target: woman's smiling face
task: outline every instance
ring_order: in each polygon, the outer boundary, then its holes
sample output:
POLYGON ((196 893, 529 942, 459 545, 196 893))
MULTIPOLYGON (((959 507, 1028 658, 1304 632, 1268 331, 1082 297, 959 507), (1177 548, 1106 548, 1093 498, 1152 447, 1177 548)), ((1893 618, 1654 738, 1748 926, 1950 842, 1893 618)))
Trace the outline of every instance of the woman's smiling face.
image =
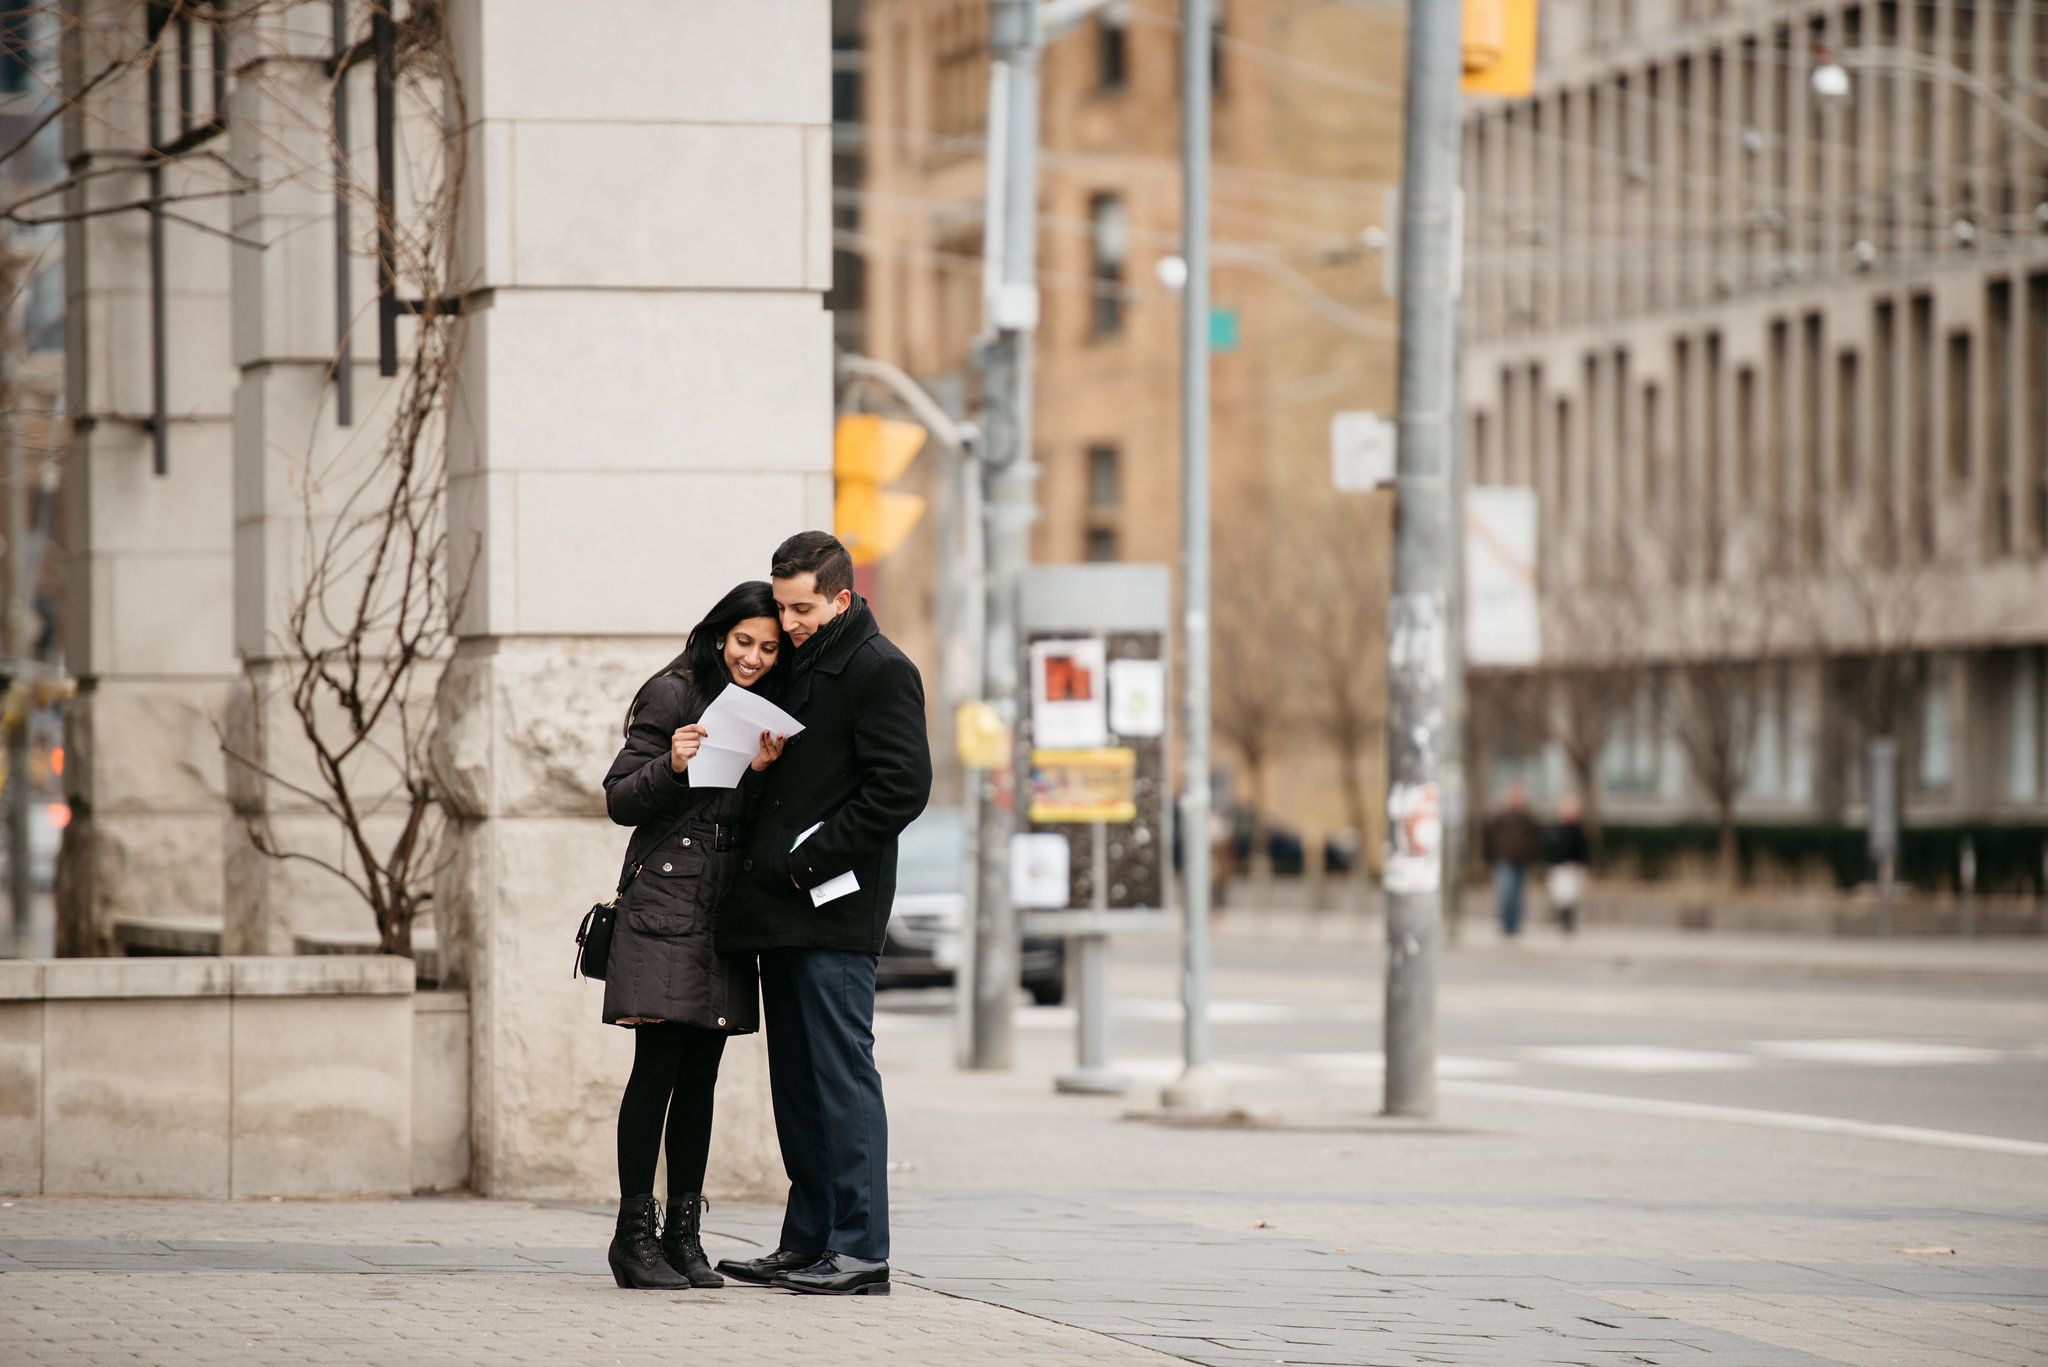
POLYGON ((743 687, 753 687, 775 663, 781 646, 780 624, 772 616, 742 619, 726 632, 721 649, 721 657, 733 680, 743 687))

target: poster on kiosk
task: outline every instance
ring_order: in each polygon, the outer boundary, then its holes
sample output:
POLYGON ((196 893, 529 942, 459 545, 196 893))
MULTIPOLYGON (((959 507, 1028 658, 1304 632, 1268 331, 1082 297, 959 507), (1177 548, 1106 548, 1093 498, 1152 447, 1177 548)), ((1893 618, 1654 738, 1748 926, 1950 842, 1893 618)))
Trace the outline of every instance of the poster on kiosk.
POLYGON ((1083 934, 1083 927, 1161 917, 1169 904, 1171 832, 1166 781, 1169 579, 1162 565, 1091 564, 1035 567, 1026 575, 1024 620, 1030 690, 1028 828, 1017 835, 1016 862, 1041 871, 1029 889, 1032 919, 1043 931, 1083 934), (1055 869, 1065 872, 1064 888, 1054 888, 1055 869), (1050 846, 1064 844, 1064 859, 1050 846))

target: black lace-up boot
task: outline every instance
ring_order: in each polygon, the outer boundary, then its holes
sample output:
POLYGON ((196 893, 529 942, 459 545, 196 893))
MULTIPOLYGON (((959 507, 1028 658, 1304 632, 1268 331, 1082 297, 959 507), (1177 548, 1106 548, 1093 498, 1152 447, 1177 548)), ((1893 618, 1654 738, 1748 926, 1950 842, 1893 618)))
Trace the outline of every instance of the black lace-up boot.
POLYGON ((657 1232, 659 1225, 659 1206, 652 1194, 621 1199, 616 1232, 608 1252, 608 1261, 619 1287, 637 1289, 688 1289, 690 1283, 666 1261, 657 1232))
POLYGON ((661 1239, 661 1249, 670 1267, 687 1278, 691 1286, 698 1288, 715 1288, 725 1286, 725 1279, 710 1268, 701 1244, 701 1216, 708 1204, 699 1193, 690 1193, 671 1201, 661 1239))

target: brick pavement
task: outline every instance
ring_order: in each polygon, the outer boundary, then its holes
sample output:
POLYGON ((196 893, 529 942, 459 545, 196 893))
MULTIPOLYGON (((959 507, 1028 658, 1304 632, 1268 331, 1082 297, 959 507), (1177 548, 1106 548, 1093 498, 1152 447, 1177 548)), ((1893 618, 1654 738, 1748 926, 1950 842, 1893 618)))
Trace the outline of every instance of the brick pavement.
MULTIPOLYGON (((947 1065, 943 1019, 884 1030, 878 1047, 891 1097, 898 1294, 886 1300, 815 1301, 746 1289, 667 1296, 618 1293, 600 1262, 611 1214, 605 1206, 449 1199, 251 1203, 37 1200, 0 1202, 0 1363, 670 1362, 686 1353, 716 1362, 952 1363, 1457 1364, 1663 1364, 2044 1367, 2048 1354, 2048 1159, 1448 1095, 1440 1124, 1392 1129, 1365 1116, 1358 1091, 1326 1085, 1267 1098, 1296 1124, 1268 1129, 1171 1129, 1123 1120, 1124 1100, 1052 1096, 1047 1082, 1069 1047, 1064 1034, 1029 1035, 1015 1074, 958 1074, 947 1065)), ((1927 1006, 1857 992, 1788 1002, 1815 1028, 1847 1034, 1927 1006)), ((1616 1008, 1741 1015, 1757 1008, 1744 987, 1643 989, 1655 1002, 1615 997, 1616 1008)), ((1959 998, 1943 1006, 1995 1035, 2041 1038, 2038 1006, 1959 998)), ((709 1219, 713 1256, 773 1240, 775 1211, 716 1207, 709 1219)), ((1223 973, 1218 993, 1252 996, 1253 981, 1223 973)))

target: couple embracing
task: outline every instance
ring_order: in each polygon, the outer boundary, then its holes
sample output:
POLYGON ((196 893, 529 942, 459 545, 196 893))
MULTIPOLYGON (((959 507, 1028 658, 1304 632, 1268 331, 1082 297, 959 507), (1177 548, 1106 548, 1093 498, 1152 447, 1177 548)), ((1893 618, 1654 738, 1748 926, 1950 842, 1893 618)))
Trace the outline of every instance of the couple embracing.
POLYGON ((852 561, 833 535, 812 530, 789 538, 774 553, 770 580, 734 587, 689 634, 683 654, 639 689, 605 785, 611 819, 632 827, 606 978, 604 1021, 635 1030, 635 1058, 617 1122, 621 1204, 609 1261, 619 1286, 658 1289, 722 1286, 722 1277, 816 1294, 886 1294, 889 1289, 885 1106, 871 1047, 876 966, 894 896, 897 835, 925 808, 932 777, 921 679, 914 665, 880 633, 867 604, 852 592, 852 561), (715 1080, 725 1038, 765 1026, 779 1148, 790 1188, 778 1249, 763 1257, 708 1266, 699 1237, 715 1080), (750 690, 785 708, 804 728, 794 737, 761 732, 751 764, 735 787, 692 787, 689 771, 707 736, 698 719, 729 684, 750 690), (665 1225, 652 1190, 657 1156, 665 1144, 669 1203, 665 1225))

